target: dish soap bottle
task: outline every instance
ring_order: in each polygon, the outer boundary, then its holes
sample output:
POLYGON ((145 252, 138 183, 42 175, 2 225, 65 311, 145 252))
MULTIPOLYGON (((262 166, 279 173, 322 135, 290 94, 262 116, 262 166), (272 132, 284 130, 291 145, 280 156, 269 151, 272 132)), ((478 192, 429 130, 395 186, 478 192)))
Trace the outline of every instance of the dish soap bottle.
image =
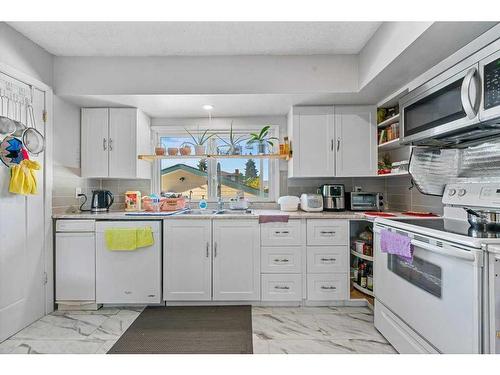
POLYGON ((202 195, 202 199, 199 202, 199 207, 202 211, 203 210, 207 209, 208 205, 206 199, 205 201, 204 195, 202 195))

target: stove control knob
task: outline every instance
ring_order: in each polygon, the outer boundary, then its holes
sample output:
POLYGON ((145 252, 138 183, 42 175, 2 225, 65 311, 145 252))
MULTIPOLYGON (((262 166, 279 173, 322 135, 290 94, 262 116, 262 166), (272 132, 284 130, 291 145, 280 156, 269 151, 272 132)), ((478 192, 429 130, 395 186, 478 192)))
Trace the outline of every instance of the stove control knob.
POLYGON ((464 189, 459 189, 458 192, 458 196, 462 197, 463 196, 466 194, 466 190, 464 189))
POLYGON ((451 188, 453 189, 449 189, 448 194, 450 196, 454 196, 456 193, 456 189, 455 189, 451 188))

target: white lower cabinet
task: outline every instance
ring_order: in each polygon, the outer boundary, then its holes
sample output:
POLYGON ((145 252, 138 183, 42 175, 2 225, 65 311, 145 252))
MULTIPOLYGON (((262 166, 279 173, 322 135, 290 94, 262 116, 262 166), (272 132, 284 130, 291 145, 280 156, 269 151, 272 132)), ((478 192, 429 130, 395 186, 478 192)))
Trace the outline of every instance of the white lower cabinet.
POLYGON ((291 246, 289 247, 261 247, 261 273, 302 273, 302 248, 299 246, 291 246))
POLYGON ((256 301, 260 300, 260 228, 257 220, 222 220, 213 220, 213 299, 217 301, 256 301))
POLYGON ((349 231, 348 220, 326 219, 307 219, 307 226, 307 300, 312 301, 322 301, 324 302, 349 299, 349 231))
POLYGON ((165 301, 260 301, 260 234, 258 220, 247 220, 169 219, 164 221, 164 283, 163 288, 165 301))
POLYGON ((311 301, 322 301, 345 300, 349 299, 348 276, 350 274, 345 273, 341 274, 307 274, 307 299, 311 301))
POLYGON ((163 274, 163 283, 164 299, 168 301, 211 301, 211 296, 211 222, 207 220, 200 220, 170 219, 164 221, 163 274))
POLYGON ((349 252, 346 246, 314 246, 316 247, 307 246, 307 273, 346 273, 349 268, 349 252))
POLYGON ((261 274, 261 281, 262 295, 261 297, 262 301, 302 301, 302 274, 261 274))

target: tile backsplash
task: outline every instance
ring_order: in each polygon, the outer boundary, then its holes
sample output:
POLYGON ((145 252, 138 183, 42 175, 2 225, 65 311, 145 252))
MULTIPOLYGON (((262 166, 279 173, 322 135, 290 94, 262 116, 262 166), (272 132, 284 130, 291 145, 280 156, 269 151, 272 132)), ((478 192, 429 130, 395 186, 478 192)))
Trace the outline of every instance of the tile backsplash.
POLYGON ((403 211, 410 210, 417 211, 432 212, 438 214, 443 214, 443 206, 441 202, 441 197, 432 196, 421 194, 415 187, 411 188, 411 180, 410 176, 374 177, 334 178, 320 178, 286 179, 286 171, 282 171, 280 191, 280 195, 291 195, 300 196, 301 193, 316 193, 318 187, 323 184, 328 183, 335 183, 344 184, 346 191, 352 191, 355 186, 360 186, 363 191, 380 192, 384 194, 384 198, 386 210, 403 211))
POLYGON ((89 198, 83 208, 89 210, 92 191, 98 189, 103 189, 110 190, 114 196, 114 202, 111 209, 116 210, 124 209, 124 193, 129 190, 136 190, 141 191, 141 194, 146 195, 151 193, 151 180, 122 180, 100 179, 89 179, 79 177, 79 170, 59 166, 54 168, 54 174, 53 197, 52 201, 53 213, 58 213, 77 212, 84 199, 75 197, 75 188, 80 187, 83 193, 89 198))

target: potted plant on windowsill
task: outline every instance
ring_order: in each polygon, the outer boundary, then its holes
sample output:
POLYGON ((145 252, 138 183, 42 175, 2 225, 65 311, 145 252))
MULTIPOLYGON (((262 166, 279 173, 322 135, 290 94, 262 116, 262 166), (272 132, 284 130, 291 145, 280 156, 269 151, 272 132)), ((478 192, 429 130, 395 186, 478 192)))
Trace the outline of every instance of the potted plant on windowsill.
POLYGON ((227 140, 217 135, 218 138, 228 146, 228 154, 231 155, 241 155, 242 153, 242 147, 240 143, 246 140, 245 136, 235 136, 235 135, 233 131, 233 123, 232 121, 230 127, 229 140, 227 140))
POLYGON ((186 142, 184 143, 190 144, 194 147, 195 153, 195 155, 200 156, 202 156, 206 154, 206 148, 205 144, 209 139, 215 135, 215 134, 206 135, 210 129, 206 129, 201 135, 202 136, 194 136, 190 131, 185 128, 186 132, 189 134, 193 141, 194 142, 186 142))
POLYGON ((265 125, 259 133, 250 133, 251 136, 246 145, 252 145, 256 143, 258 146, 258 154, 265 154, 269 146, 274 147, 274 141, 279 139, 276 137, 270 137, 269 134, 270 129, 270 125, 265 125))

